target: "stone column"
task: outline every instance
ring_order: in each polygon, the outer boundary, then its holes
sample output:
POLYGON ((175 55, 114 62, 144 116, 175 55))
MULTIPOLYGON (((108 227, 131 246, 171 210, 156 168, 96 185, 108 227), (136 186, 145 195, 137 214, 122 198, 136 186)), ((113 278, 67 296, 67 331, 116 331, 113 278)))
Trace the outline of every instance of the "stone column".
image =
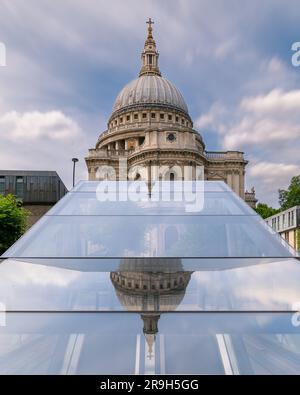
POLYGON ((240 189, 240 196, 243 200, 245 197, 245 192, 244 177, 245 173, 244 170, 241 170, 240 173, 240 183, 239 181, 240 189))
POLYGON ((236 169, 234 172, 234 183, 233 190, 234 190, 236 194, 240 195, 239 190, 240 192, 239 183, 239 173, 236 169))
POLYGON ((227 183, 230 188, 233 189, 232 171, 228 171, 227 174, 227 183))

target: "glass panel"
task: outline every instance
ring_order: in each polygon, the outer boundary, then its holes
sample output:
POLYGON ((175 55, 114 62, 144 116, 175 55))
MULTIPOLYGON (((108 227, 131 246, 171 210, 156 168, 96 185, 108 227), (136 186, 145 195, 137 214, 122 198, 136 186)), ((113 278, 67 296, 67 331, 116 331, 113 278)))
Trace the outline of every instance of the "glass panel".
MULTIPOLYGON (((207 181, 174 181, 170 182, 166 181, 154 181, 151 189, 153 193, 154 191, 175 190, 179 191, 186 190, 199 190, 207 192, 228 192, 233 193, 229 186, 223 182, 207 181)), ((115 190, 120 191, 127 191, 130 189, 134 189, 139 188, 142 190, 148 190, 148 184, 144 181, 116 181, 118 182, 110 181, 80 181, 71 191, 71 193, 76 192, 96 192, 97 189, 101 191, 107 189, 111 191, 115 190)))
MULTIPOLYGON (((12 258, 4 258, 0 259, 4 264, 7 260, 41 265, 46 266, 50 266, 72 270, 104 272, 116 271, 120 270, 121 264, 126 259, 131 263, 126 266, 126 271, 131 272, 135 271, 144 272, 159 270, 161 272, 165 272, 169 264, 179 258, 145 258, 103 258, 99 257, 63 258, 49 257, 47 258, 12 258)), ((267 257, 255 258, 180 258, 180 262, 183 271, 214 270, 226 270, 248 266, 261 265, 269 263, 294 261, 294 258, 265 258, 267 257)))
POLYGON ((168 194, 165 195, 166 201, 159 200, 159 195, 155 194, 149 196, 147 192, 143 197, 144 200, 134 201, 136 196, 124 193, 108 194, 105 201, 103 195, 98 198, 96 192, 78 192, 76 193, 70 193, 58 202, 51 210, 47 212, 47 215, 243 215, 257 215, 253 209, 252 209, 233 193, 223 192, 209 192, 204 195, 198 195, 190 193, 170 195, 170 201, 167 201, 168 194), (190 210, 192 204, 196 205, 199 201, 199 209, 194 210, 190 210))
POLYGON ((2 256, 9 257, 168 257, 284 257, 293 256, 294 252, 279 235, 278 235, 257 216, 237 216, 101 216, 45 216, 2 256))
POLYGON ((176 313, 155 315, 151 314, 59 313, 6 313, 6 326, 0 328, 0 374, 7 374, 165 374, 300 374, 300 344, 299 327, 292 325, 293 315, 288 313, 226 313, 196 314, 190 313, 180 314, 176 313))
POLYGON ((298 262, 292 259, 263 263, 259 261, 250 265, 243 264, 220 268, 209 261, 206 266, 195 271, 182 269, 184 262, 180 259, 130 259, 126 258, 118 261, 118 266, 106 272, 101 269, 101 260, 92 260, 92 263, 80 259, 77 266, 68 260, 43 260, 33 263, 17 260, 7 260, 0 265, 0 301, 5 304, 6 310, 15 311, 27 310, 68 311, 149 311, 162 312, 185 311, 290 311, 295 309, 295 303, 300 300, 300 267, 298 262))

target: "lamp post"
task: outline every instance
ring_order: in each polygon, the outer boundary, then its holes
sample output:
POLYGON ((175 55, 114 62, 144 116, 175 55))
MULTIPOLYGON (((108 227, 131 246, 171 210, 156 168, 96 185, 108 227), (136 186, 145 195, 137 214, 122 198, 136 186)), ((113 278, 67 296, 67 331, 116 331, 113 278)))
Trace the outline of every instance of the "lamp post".
POLYGON ((75 184, 75 168, 76 162, 80 161, 79 160, 78 158, 72 158, 73 164, 73 188, 75 184))

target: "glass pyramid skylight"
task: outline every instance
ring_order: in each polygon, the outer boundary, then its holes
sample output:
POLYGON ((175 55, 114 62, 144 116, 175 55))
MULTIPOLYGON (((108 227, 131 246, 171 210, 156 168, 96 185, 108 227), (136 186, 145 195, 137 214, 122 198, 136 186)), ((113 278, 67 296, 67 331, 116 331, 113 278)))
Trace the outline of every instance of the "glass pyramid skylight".
POLYGON ((300 307, 300 269, 296 254, 252 209, 222 182, 158 183, 149 191, 145 183, 118 183, 115 190, 112 183, 81 182, 4 254, 0 268, 0 299, 5 323, 1 327, 0 311, 0 373, 91 374, 200 373, 246 374, 265 373, 296 373, 300 372, 300 338, 296 312, 300 307))

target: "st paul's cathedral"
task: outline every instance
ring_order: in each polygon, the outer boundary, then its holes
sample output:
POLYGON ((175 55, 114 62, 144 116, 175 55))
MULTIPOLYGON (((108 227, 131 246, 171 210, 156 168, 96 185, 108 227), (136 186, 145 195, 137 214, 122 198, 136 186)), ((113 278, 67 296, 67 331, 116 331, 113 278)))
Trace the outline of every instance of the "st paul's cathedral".
POLYGON ((141 55, 142 64, 138 78, 132 81, 124 87, 118 95, 113 106, 112 114, 108 121, 107 130, 101 133, 94 148, 90 149, 86 161, 89 176, 89 180, 106 179, 146 179, 179 180, 185 178, 185 168, 191 169, 189 175, 190 179, 197 179, 196 169, 200 167, 204 170, 204 180, 210 180, 225 181, 233 190, 251 206, 255 207, 256 202, 254 189, 249 192, 245 191, 245 168, 248 162, 244 159, 244 153, 239 151, 228 151, 222 152, 208 151, 200 133, 193 128, 193 121, 190 116, 187 105, 182 95, 175 85, 163 77, 159 68, 159 55, 152 32, 152 20, 148 19, 148 32, 143 51, 141 55), (126 161, 126 175, 120 173, 120 160, 126 161), (153 168, 159 169, 158 174, 153 174, 153 168))

